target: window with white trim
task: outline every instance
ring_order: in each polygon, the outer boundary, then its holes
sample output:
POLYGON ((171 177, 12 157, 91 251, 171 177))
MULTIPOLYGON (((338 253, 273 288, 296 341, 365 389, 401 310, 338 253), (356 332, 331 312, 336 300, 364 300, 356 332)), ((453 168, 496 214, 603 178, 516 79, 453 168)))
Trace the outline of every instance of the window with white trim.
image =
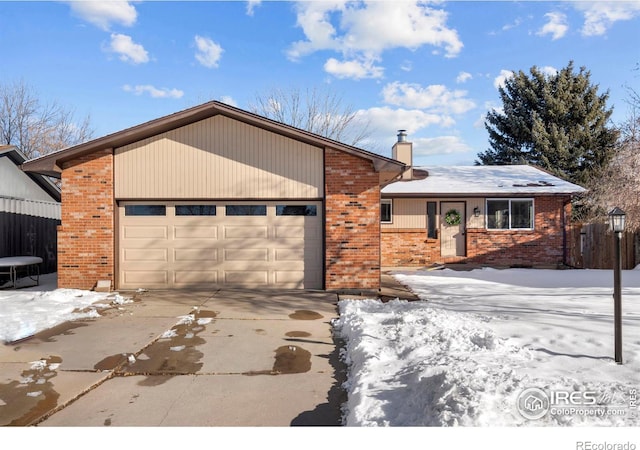
POLYGON ((523 229, 530 230, 534 228, 534 203, 533 199, 487 199, 486 203, 487 219, 487 229, 505 230, 514 229, 523 229))
POLYGON ((393 204, 391 199, 382 199, 381 202, 380 215, 381 213, 381 223, 392 223, 392 204, 393 204))

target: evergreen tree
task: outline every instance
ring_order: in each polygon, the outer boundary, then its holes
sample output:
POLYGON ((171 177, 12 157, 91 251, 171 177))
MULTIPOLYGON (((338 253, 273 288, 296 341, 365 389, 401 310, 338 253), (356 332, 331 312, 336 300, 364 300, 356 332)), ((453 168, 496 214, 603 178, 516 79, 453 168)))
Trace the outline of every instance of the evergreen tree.
POLYGON ((506 81, 504 87, 498 88, 503 105, 503 111, 492 110, 488 113, 485 125, 489 133, 490 149, 478 154, 478 165, 534 164, 566 180, 583 185, 601 169, 605 167, 615 151, 618 131, 608 123, 613 110, 606 107, 608 93, 598 94, 598 85, 593 85, 590 80, 590 72, 583 67, 575 74, 573 61, 553 75, 547 75, 534 66, 529 74, 519 71, 506 81))

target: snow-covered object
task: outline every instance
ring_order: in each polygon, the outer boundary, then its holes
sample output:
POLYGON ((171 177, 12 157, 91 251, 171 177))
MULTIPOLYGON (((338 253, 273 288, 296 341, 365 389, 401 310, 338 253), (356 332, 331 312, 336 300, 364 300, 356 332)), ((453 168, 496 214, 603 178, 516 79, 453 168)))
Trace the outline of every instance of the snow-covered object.
POLYGON ((345 388, 349 398, 344 407, 344 423, 349 426, 545 426, 570 425, 607 426, 639 426, 639 410, 630 407, 640 382, 640 271, 623 271, 623 300, 624 366, 613 362, 613 329, 612 272, 587 270, 528 270, 524 269, 456 271, 446 269, 439 271, 398 273, 394 275, 424 300, 419 302, 364 300, 343 300, 339 303, 340 317, 334 323, 336 333, 346 341, 343 358, 350 368, 345 388), (599 415, 550 413, 535 421, 524 417, 517 408, 519 396, 528 388, 539 388, 546 392, 597 395, 599 415))

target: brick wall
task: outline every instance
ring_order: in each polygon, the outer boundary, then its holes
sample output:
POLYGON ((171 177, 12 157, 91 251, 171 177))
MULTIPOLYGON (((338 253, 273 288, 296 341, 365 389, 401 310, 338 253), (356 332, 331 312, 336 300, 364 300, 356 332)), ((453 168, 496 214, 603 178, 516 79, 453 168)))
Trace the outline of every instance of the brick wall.
POLYGON ((326 239, 326 290, 349 289, 378 290, 380 285, 380 203, 379 174, 375 172, 372 162, 332 149, 325 149, 326 239))
POLYGON ((426 229, 400 229, 386 228, 382 230, 381 240, 382 250, 382 265, 386 267, 415 266, 429 265, 434 263, 465 262, 498 266, 521 265, 531 266, 556 265, 561 264, 565 261, 566 247, 564 231, 565 223, 569 221, 571 208, 567 197, 537 197, 534 202, 535 214, 535 226, 533 231, 521 230, 489 230, 482 228, 467 228, 466 235, 467 257, 444 258, 440 257, 440 239, 426 239, 426 229))
POLYGON ((383 228, 381 235, 382 257, 382 266, 389 267, 414 266, 420 266, 429 265, 441 261, 440 254, 440 239, 427 239, 427 234, 426 229, 412 229, 414 228, 403 229, 383 228))
POLYGON ((563 263, 565 254, 564 239, 564 229, 565 199, 561 197, 537 197, 534 204, 535 212, 535 227, 533 231, 490 231, 482 229, 467 229, 467 258, 474 262, 491 265, 557 265, 563 263))
POLYGON ((94 288, 98 280, 114 280, 114 211, 113 188, 113 152, 109 148, 64 164, 62 172, 62 220, 58 230, 58 287, 65 288, 90 289, 94 288))

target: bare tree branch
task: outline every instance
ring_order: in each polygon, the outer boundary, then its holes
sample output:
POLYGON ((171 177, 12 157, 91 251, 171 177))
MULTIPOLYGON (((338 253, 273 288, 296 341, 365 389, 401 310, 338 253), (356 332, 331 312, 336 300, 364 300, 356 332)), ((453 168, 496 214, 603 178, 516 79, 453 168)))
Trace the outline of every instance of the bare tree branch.
POLYGON ((277 87, 270 90, 256 95, 254 103, 248 107, 251 111, 276 121, 283 123, 347 144, 356 146, 371 135, 370 124, 368 120, 364 120, 352 106, 344 103, 342 97, 337 93, 328 89, 312 88, 302 91, 298 88, 282 89, 277 87))
POLYGON ((77 122, 74 110, 66 108, 57 102, 42 103, 33 89, 21 80, 0 85, 0 138, 2 144, 13 145, 17 147, 30 159, 85 141, 91 138, 93 134, 88 116, 77 122))

